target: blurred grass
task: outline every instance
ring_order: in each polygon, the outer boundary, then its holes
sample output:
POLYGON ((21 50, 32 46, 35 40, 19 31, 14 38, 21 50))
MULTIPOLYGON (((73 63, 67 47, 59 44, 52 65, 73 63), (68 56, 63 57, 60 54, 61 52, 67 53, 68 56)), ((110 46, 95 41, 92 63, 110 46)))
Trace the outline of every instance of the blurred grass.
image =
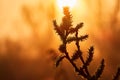
MULTIPOLYGON (((61 64, 63 65, 56 69, 54 66, 54 64, 56 56, 53 55, 59 55, 59 52, 56 52, 57 47, 55 47, 61 43, 57 40, 59 40, 56 35, 53 31, 52 25, 52 21, 56 16, 59 13, 56 13, 56 7, 49 2, 47 3, 43 3, 45 2, 41 0, 41 2, 34 6, 30 6, 22 5, 21 10, 20 9, 21 13, 22 20, 27 27, 25 30, 30 30, 30 37, 25 38, 23 37, 24 35, 19 29, 17 33, 22 34, 21 36, 17 35, 19 39, 15 40, 11 39, 11 37, 7 36, 7 38, 1 38, 0 43, 0 54, 1 52, 0 59, 0 80, 73 80, 77 79, 75 80, 81 79, 73 72, 71 65, 68 69, 69 64, 66 61, 61 64), (51 54, 51 50, 52 48, 53 52, 51 54)), ((119 60, 120 54, 120 36, 119 38, 120 30, 120 11, 119 4, 120 6, 119 0, 115 0, 113 3, 109 3, 113 1, 105 0, 107 1, 96 0, 98 1, 94 0, 89 1, 85 0, 86 7, 88 8, 87 12, 88 14, 78 16, 78 19, 81 16, 89 16, 91 17, 86 17, 84 18, 88 18, 86 23, 85 24, 85 25, 89 25, 87 30, 89 30, 85 32, 90 35, 90 40, 89 38, 90 43, 92 42, 94 43, 96 52, 94 53, 100 55, 94 59, 94 62, 97 62, 102 57, 106 58, 105 59, 106 65, 104 73, 104 79, 101 80, 107 80, 111 79, 112 75, 120 64, 120 58, 119 60)), ((94 66, 90 66, 91 70, 98 65, 95 63, 94 66)), ((24 26, 18 24, 20 28, 23 28, 24 26)), ((86 47, 86 44, 82 45, 86 47)), ((19 28, 15 26, 14 28, 19 28)), ((78 13, 80 13, 79 10, 78 13)), ((11 32, 12 33, 15 31, 11 32)), ((72 48, 74 47, 69 47, 72 48)))

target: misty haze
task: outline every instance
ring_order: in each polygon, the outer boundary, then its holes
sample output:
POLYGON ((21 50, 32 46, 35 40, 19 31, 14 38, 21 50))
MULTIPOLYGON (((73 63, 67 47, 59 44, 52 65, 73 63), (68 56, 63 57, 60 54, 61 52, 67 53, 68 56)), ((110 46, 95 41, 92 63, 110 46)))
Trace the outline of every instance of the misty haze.
MULTIPOLYGON (((66 59, 61 62, 59 67, 55 68, 55 64, 57 56, 61 53, 58 49, 60 44, 61 44, 61 40, 58 35, 55 31, 53 26, 53 20, 55 20, 60 24, 64 15, 62 10, 59 6, 57 2, 57 0, 0 0, 0 80, 85 80, 76 74, 73 68, 69 62, 66 59)), ((102 75, 101 76, 100 80, 111 80, 116 72, 118 67, 120 66, 120 11, 120 0, 77 0, 77 2, 70 11, 71 11, 72 16, 73 20, 73 26, 76 26, 79 22, 83 22, 84 26, 81 30, 81 31, 79 35, 85 34, 89 34, 89 38, 85 41, 81 43, 81 47, 84 53, 87 53, 89 46, 94 46, 94 56, 93 61, 90 65, 90 70, 92 75, 94 72, 99 66, 101 59, 104 58, 105 62, 105 68, 102 75)), ((71 56, 75 48, 74 43, 71 43, 68 47, 71 56)), ((86 57, 86 54, 83 55, 86 57)))

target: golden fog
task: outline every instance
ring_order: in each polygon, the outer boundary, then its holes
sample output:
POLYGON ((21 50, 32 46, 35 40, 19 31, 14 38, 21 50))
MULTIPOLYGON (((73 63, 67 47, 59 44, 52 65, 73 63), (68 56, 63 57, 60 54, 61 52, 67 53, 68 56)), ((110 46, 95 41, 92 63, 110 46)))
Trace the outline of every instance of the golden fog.
MULTIPOLYGON (((62 17, 63 16, 62 11, 58 6, 56 2, 56 0, 0 0, 0 80, 76 80, 80 78, 81 77, 76 76, 71 65, 65 61, 63 61, 60 67, 56 68, 54 64, 56 56, 60 54, 59 53, 58 48, 60 44, 60 40, 59 38, 53 29, 53 25, 52 22, 55 18, 59 24, 60 24, 62 17)), ((89 46, 94 45, 95 49, 95 53, 94 57, 93 62, 91 65, 91 69, 96 69, 92 71, 95 71, 99 65, 102 58, 106 59, 105 60, 105 69, 102 76, 104 79, 101 80, 110 80, 115 72, 117 68, 120 64, 120 35, 119 37, 120 31, 120 1, 118 0, 78 0, 76 5, 72 8, 71 12, 73 16, 73 23, 74 27, 77 23, 82 22, 84 22, 84 26, 81 30, 81 34, 89 34, 89 38, 85 41, 82 44, 83 52, 85 52, 86 53, 89 46)), ((74 49, 72 44, 69 48, 69 49, 71 53, 74 49)))

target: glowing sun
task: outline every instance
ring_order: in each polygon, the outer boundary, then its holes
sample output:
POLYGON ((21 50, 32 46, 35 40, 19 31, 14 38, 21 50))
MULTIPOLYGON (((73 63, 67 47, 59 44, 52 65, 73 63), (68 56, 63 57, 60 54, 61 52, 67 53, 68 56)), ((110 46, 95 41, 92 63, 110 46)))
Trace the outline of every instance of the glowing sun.
POLYGON ((57 0, 57 6, 58 4, 59 8, 63 8, 63 7, 67 6, 71 8, 73 8, 77 2, 76 0, 57 0))

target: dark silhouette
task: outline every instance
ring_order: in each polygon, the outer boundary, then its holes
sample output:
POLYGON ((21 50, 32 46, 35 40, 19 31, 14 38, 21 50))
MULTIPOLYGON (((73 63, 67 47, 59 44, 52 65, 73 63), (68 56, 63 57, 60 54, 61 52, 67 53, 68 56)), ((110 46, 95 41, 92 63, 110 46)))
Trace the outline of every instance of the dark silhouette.
MULTIPOLYGON (((80 42, 81 42, 87 39, 88 37, 88 35, 79 36, 78 34, 79 32, 79 28, 80 30, 83 26, 83 23, 82 22, 78 24, 74 29, 72 26, 72 16, 69 11, 69 7, 64 7, 63 11, 64 13, 64 17, 62 18, 62 22, 59 27, 59 24, 58 26, 56 20, 53 21, 55 31, 57 32, 60 37, 61 41, 62 39, 62 44, 60 45, 59 50, 62 54, 60 56, 59 55, 57 60, 56 63, 56 67, 59 66, 60 62, 64 59, 67 59, 71 64, 74 68, 76 70, 74 71, 78 73, 77 74, 81 76, 87 80, 98 80, 103 72, 104 70, 105 65, 104 64, 104 60, 103 58, 99 67, 95 73, 95 74, 92 75, 89 70, 88 68, 93 59, 94 49, 94 48, 95 47, 91 46, 88 51, 88 55, 87 59, 84 59, 83 55, 82 55, 83 53, 80 47, 82 46, 80 46, 80 42), (71 43, 71 42, 75 42, 76 49, 73 54, 73 56, 70 56, 69 53, 67 49, 67 45, 71 43), (76 60, 78 59, 82 62, 81 67, 78 67, 76 63, 75 64, 75 60, 76 60)), ((119 80, 120 71, 119 67, 118 70, 116 74, 113 79, 114 80, 119 80)))

